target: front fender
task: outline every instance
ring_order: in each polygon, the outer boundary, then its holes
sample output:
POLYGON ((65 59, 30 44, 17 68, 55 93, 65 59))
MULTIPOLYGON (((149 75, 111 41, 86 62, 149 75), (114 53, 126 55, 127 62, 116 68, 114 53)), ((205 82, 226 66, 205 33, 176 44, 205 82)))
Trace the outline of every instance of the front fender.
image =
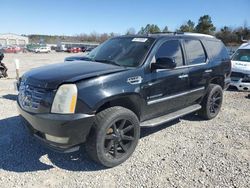
POLYGON ((77 108, 83 113, 96 113, 100 107, 107 103, 115 103, 124 106, 128 103, 131 105, 138 106, 136 109, 140 107, 144 102, 143 98, 141 95, 141 84, 132 84, 128 83, 128 78, 129 78, 135 75, 133 73, 129 74, 124 72, 120 73, 116 73, 111 75, 102 76, 83 81, 77 84, 78 90, 78 98, 79 104, 83 104, 84 112, 82 108, 77 108), (124 102, 118 102, 122 100, 124 102))

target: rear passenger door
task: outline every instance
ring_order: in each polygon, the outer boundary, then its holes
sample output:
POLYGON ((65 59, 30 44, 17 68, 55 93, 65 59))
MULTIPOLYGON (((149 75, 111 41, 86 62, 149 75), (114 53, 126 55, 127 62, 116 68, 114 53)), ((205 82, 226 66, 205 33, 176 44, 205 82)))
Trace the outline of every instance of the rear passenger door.
POLYGON ((210 66, 208 57, 206 52, 204 46, 200 40, 196 39, 183 39, 185 51, 186 56, 187 66, 189 70, 189 78, 190 90, 189 94, 187 98, 188 105, 192 105, 192 104, 196 103, 196 101, 204 95, 206 87, 207 80, 209 80, 211 76, 212 71, 213 71, 210 66))

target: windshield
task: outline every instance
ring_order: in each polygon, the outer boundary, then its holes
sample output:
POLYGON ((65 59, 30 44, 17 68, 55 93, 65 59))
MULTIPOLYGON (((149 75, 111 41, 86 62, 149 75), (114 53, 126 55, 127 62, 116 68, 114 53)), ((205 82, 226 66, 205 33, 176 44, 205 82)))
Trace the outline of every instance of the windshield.
POLYGON ((91 51, 87 56, 89 58, 93 60, 94 61, 106 63, 115 64, 120 66, 131 67, 135 67, 140 65, 144 59, 155 39, 151 38, 146 38, 124 37, 119 37, 117 38, 113 38, 105 42, 91 51))
POLYGON ((237 61, 239 61, 250 62, 250 49, 240 49, 236 51, 232 59, 232 60, 237 61))

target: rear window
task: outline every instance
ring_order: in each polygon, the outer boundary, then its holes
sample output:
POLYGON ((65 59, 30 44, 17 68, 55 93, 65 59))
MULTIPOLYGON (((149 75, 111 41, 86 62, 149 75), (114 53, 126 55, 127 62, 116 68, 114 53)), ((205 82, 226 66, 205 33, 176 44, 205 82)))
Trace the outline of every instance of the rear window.
POLYGON ((209 56, 215 60, 226 60, 230 59, 230 57, 227 50, 222 42, 218 41, 206 40, 205 42, 206 46, 208 49, 209 56))
POLYGON ((207 62, 206 61, 206 55, 203 47, 200 41, 198 40, 185 40, 184 42, 185 46, 186 54, 187 52, 188 63, 189 65, 193 65, 203 63, 207 62))

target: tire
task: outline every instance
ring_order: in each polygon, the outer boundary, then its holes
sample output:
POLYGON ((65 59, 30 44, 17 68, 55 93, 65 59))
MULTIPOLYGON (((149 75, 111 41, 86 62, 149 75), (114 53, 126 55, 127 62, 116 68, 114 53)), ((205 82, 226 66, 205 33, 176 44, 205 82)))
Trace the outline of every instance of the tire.
POLYGON ((202 108, 201 109, 198 113, 201 117, 207 120, 209 120, 215 118, 218 114, 221 108, 223 99, 223 91, 221 86, 214 84, 209 84, 206 96, 204 98, 201 104, 202 108))
POLYGON ((119 165, 125 161, 131 156, 135 149, 137 145, 138 141, 140 137, 140 128, 139 121, 136 115, 131 111, 127 109, 122 107, 116 106, 117 107, 112 107, 98 113, 96 116, 93 127, 87 139, 85 147, 88 154, 90 158, 106 167, 113 167, 119 165))

